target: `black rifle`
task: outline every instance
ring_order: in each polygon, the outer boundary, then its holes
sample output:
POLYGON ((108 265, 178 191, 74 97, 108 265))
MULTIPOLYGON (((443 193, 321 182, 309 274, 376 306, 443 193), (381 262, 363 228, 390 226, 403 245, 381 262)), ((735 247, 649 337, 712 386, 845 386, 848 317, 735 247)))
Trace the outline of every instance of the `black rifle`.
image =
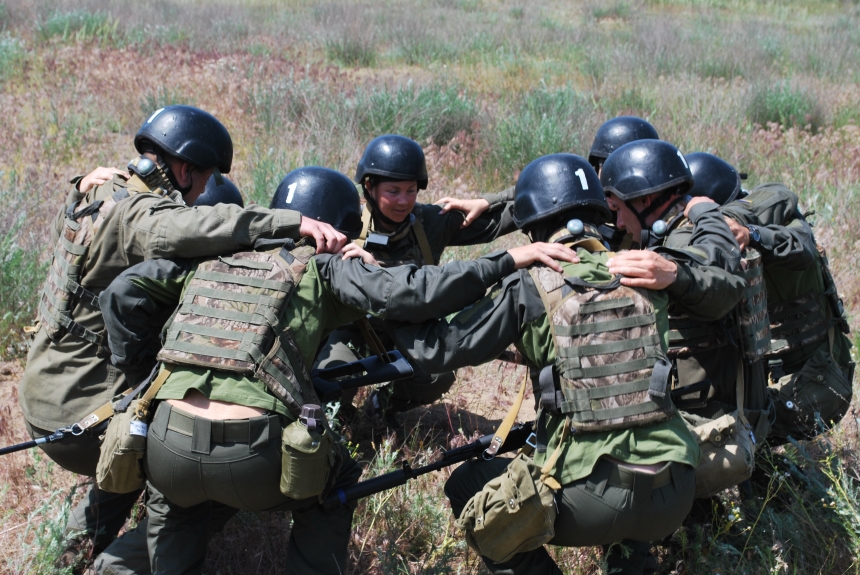
MULTIPOLYGON (((22 443, 2 448, 0 448, 0 456, 12 453, 45 444, 57 442, 71 436, 81 435, 85 430, 81 429, 77 424, 56 430, 52 434, 22 443)), ((101 434, 106 428, 106 421, 101 424, 92 428, 93 433, 101 434)))
POLYGON ((337 400, 341 394, 345 390, 411 377, 414 373, 413 367, 402 355, 398 350, 387 351, 388 358, 383 358, 377 355, 345 364, 311 372, 312 383, 320 400, 326 402, 337 400), (339 381, 331 381, 343 377, 351 378, 339 381))
MULTIPOLYGON (((444 452, 439 460, 425 466, 413 469, 408 462, 404 462, 401 469, 378 476, 343 489, 338 489, 327 497, 324 503, 325 509, 330 510, 340 505, 344 505, 362 498, 403 485, 409 480, 414 478, 481 455, 489 446, 495 434, 488 434, 469 444, 444 452)), ((513 426, 497 455, 519 449, 528 442, 533 433, 533 421, 513 426)))

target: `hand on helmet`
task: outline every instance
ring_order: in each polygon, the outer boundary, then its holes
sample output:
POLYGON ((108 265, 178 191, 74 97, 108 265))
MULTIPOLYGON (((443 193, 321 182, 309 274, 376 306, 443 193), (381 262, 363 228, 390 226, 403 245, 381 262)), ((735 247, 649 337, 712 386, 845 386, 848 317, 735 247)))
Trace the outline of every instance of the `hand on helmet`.
POLYGON ((128 179, 130 176, 127 172, 111 167, 99 167, 84 177, 78 184, 78 190, 83 194, 89 192, 93 187, 101 185, 112 179, 114 175, 118 175, 124 179, 128 179))
POLYGON ((734 236, 742 252, 749 244, 750 233, 747 227, 728 217, 724 217, 725 220, 731 232, 734 236))
POLYGON ((351 242, 345 246, 341 252, 343 260, 359 257, 365 264, 378 266, 378 263, 374 256, 353 242, 351 242))
POLYGON ((529 266, 534 263, 539 262, 556 271, 561 272, 561 267, 556 260, 574 263, 578 263, 579 259, 573 250, 560 244, 552 243, 535 242, 528 245, 509 249, 508 252, 514 260, 515 264, 515 269, 522 269, 529 266))
POLYGON ((444 197, 436 202, 437 205, 443 205, 439 213, 443 214, 453 210, 463 211, 465 218, 460 228, 468 227, 472 222, 483 214, 490 206, 488 201, 482 198, 474 199, 465 199, 449 197, 444 197))
POLYGON ((304 237, 313 237, 317 247, 317 254, 330 253, 335 254, 340 252, 348 242, 348 238, 343 234, 330 225, 304 216, 301 217, 300 235, 304 237))
POLYGON ((609 259, 607 263, 610 273, 623 276, 620 281, 624 286, 637 287, 655 290, 664 289, 673 283, 677 276, 677 265, 673 262, 650 250, 634 250, 623 252, 609 259))

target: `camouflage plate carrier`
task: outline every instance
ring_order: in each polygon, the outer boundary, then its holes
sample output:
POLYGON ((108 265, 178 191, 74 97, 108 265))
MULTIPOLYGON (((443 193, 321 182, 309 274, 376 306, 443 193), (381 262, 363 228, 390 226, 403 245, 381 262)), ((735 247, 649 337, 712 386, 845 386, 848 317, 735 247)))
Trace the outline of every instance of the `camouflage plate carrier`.
POLYGON ((533 268, 530 273, 539 291, 549 317, 557 354, 555 364, 544 368, 540 375, 542 409, 567 415, 576 431, 601 431, 634 427, 654 423, 669 418, 673 408, 667 391, 670 374, 670 363, 662 351, 654 307, 645 291, 623 286, 618 279, 606 284, 590 284, 578 278, 565 278, 562 274, 546 268, 533 268), (560 391, 556 388, 555 373, 559 375, 560 391))
POLYGON ((129 195, 126 189, 122 188, 106 200, 99 200, 77 211, 80 201, 73 204, 66 211, 63 228, 54 251, 52 262, 39 304, 39 319, 49 338, 55 342, 69 333, 95 345, 102 345, 105 332, 94 332, 74 320, 72 312, 78 302, 94 310, 100 310, 98 296, 81 285, 89 249, 95 235, 118 202, 129 195))
POLYGON ((287 304, 315 251, 312 246, 301 246, 291 251, 286 248, 265 252, 244 252, 205 261, 199 265, 167 330, 165 343, 157 358, 167 363, 205 367, 237 373, 262 380, 272 394, 284 403, 295 417, 299 416, 302 404, 319 403, 302 357, 283 317, 287 304))

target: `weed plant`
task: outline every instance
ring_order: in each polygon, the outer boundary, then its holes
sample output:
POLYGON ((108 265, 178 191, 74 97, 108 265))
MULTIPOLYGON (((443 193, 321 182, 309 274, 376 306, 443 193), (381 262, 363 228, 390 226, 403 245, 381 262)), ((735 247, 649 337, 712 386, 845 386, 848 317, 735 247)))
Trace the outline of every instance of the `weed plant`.
POLYGON ((761 84, 754 87, 747 112, 750 121, 763 126, 772 122, 787 127, 800 127, 809 126, 814 132, 823 122, 822 114, 815 96, 806 90, 792 87, 789 83, 781 82, 774 85, 761 84))
POLYGON ((43 22, 38 23, 36 29, 39 38, 46 40, 57 38, 63 41, 86 42, 92 41, 100 44, 117 45, 122 42, 122 34, 118 29, 119 20, 102 11, 92 12, 82 9, 68 12, 54 12, 43 22))

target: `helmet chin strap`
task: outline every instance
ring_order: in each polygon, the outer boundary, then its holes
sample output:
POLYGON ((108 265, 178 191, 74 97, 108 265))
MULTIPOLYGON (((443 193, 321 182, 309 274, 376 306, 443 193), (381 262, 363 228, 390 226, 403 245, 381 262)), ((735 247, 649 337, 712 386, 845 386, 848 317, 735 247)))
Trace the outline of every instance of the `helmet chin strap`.
MULTIPOLYGON (((674 192, 668 191, 662 194, 658 197, 648 206, 640 212, 627 203, 628 208, 636 215, 641 227, 639 244, 642 249, 651 247, 660 241, 664 236, 667 230, 666 224, 662 221, 662 217, 669 212, 676 202, 670 202, 660 214, 652 226, 646 225, 646 218, 655 212, 660 207, 666 204, 667 196, 670 197, 674 192)), ((678 200, 683 199, 679 196, 678 200)))

